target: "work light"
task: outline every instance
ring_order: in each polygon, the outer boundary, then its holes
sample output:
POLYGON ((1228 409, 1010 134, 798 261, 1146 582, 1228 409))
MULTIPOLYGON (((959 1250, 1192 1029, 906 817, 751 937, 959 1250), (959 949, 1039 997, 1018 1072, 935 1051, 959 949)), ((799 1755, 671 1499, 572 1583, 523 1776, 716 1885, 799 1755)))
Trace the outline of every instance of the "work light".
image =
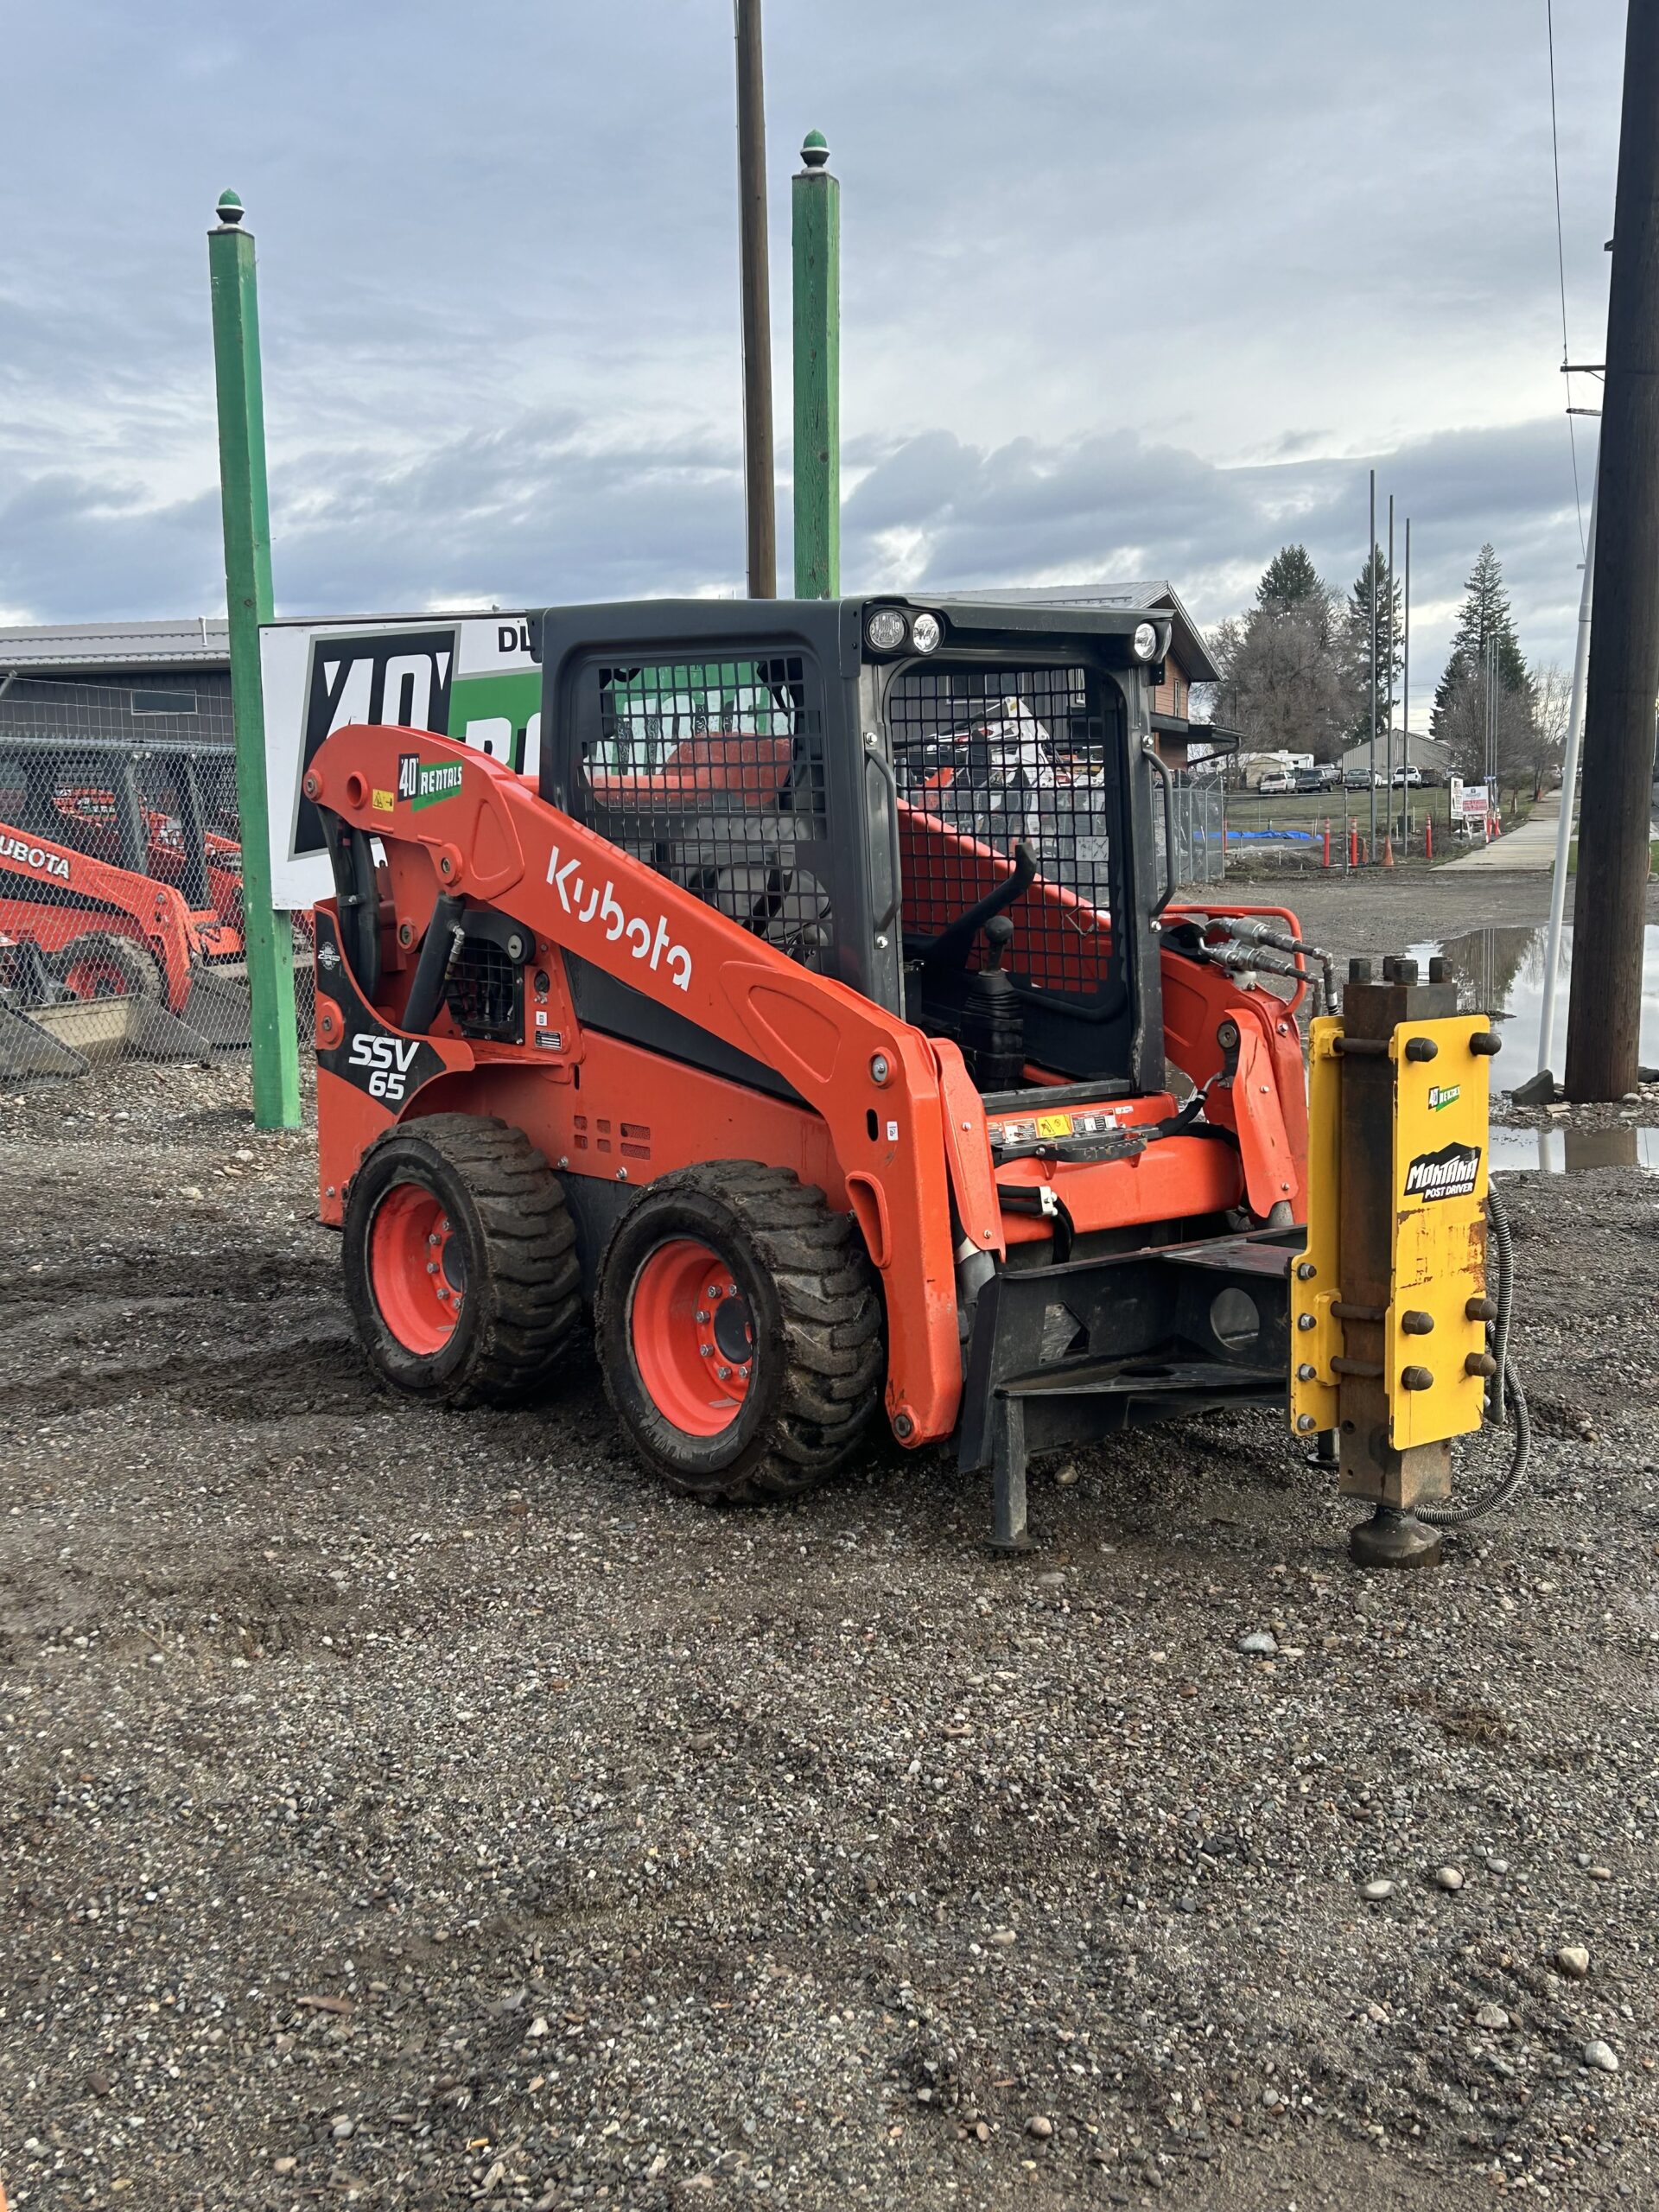
POLYGON ((911 639, 916 651, 928 654, 938 648, 944 632, 939 619, 933 613, 925 612, 915 616, 911 625, 911 639))
POLYGON ((868 616, 866 626, 867 641, 874 650, 888 653, 903 646, 906 637, 906 623, 903 613, 895 607, 878 607, 868 616))
POLYGON ((1151 623, 1144 621, 1138 625, 1133 635, 1133 650, 1137 659, 1148 662, 1156 656, 1158 640, 1156 629, 1151 623))

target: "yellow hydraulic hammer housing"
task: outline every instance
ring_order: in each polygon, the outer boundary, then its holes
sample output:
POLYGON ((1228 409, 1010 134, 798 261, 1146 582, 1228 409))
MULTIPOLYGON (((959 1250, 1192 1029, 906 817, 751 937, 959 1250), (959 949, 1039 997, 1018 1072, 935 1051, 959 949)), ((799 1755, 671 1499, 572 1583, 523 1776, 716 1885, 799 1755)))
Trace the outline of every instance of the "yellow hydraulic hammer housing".
POLYGON ((1303 1439, 1336 1440, 1342 1492, 1373 1502, 1376 1519, 1355 1532, 1354 1555, 1373 1564, 1414 1564, 1437 1554, 1440 1539, 1415 1518, 1414 1508, 1450 1497, 1450 1439, 1480 1429, 1493 1361, 1487 1349, 1486 1226, 1491 1058, 1498 1043, 1486 1017, 1455 1013, 1455 990, 1436 961, 1427 985, 1419 983, 1414 962, 1387 962, 1380 985, 1361 972, 1351 977, 1342 1016, 1317 1019, 1311 1032, 1307 1243, 1292 1271, 1289 1407, 1293 1430, 1303 1439))

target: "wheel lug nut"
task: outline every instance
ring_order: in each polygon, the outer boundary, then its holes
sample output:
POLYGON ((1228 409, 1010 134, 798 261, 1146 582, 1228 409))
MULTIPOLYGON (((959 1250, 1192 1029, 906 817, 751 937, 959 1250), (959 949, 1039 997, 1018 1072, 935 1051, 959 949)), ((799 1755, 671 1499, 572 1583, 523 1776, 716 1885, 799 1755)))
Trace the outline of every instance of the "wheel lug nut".
POLYGON ((717 1368, 716 1371, 718 1379, 724 1381, 729 1380, 731 1374, 730 1369, 723 1365, 717 1368))
POLYGON ((706 1325, 710 1318, 709 1312, 705 1310, 698 1310, 696 1318, 699 1325, 706 1325))
POLYGON ((426 1271, 430 1274, 435 1274, 437 1271, 437 1262, 429 1261, 426 1264, 426 1271))
POLYGON ((706 1358, 712 1357, 712 1347, 707 1344, 700 1344, 700 1355, 706 1358))

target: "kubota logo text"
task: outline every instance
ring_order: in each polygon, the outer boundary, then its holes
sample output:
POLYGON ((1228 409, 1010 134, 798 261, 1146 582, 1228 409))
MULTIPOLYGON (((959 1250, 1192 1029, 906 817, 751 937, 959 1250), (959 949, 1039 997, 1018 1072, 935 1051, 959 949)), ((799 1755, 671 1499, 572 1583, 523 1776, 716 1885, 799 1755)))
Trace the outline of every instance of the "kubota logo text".
POLYGON ((628 917, 615 894, 613 880, 607 878, 601 887, 588 888, 581 874, 579 855, 560 863, 560 849, 555 845, 550 855, 546 881, 556 887, 563 911, 584 925, 599 920, 611 942, 626 937, 633 958, 645 961, 653 971, 665 962, 671 980, 682 991, 689 991, 693 960, 688 949, 670 941, 666 918, 659 915, 654 928, 644 917, 628 917))
POLYGON ((400 1103, 404 1096, 409 1073, 419 1047, 419 1039, 358 1033, 352 1040, 348 1064, 353 1068, 369 1071, 368 1095, 400 1103))
POLYGON ((10 860, 66 882, 70 880, 70 866, 67 856, 11 835, 0 835, 0 861, 10 860))

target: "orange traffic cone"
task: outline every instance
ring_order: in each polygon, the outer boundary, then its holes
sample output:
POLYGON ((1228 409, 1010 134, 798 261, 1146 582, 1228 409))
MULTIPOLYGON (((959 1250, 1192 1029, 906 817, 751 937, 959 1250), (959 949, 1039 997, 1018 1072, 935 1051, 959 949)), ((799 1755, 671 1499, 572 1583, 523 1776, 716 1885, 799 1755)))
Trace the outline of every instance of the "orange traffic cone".
POLYGON ((1385 836, 1382 864, 1384 868, 1391 868, 1395 865, 1391 835, 1388 833, 1385 836))

